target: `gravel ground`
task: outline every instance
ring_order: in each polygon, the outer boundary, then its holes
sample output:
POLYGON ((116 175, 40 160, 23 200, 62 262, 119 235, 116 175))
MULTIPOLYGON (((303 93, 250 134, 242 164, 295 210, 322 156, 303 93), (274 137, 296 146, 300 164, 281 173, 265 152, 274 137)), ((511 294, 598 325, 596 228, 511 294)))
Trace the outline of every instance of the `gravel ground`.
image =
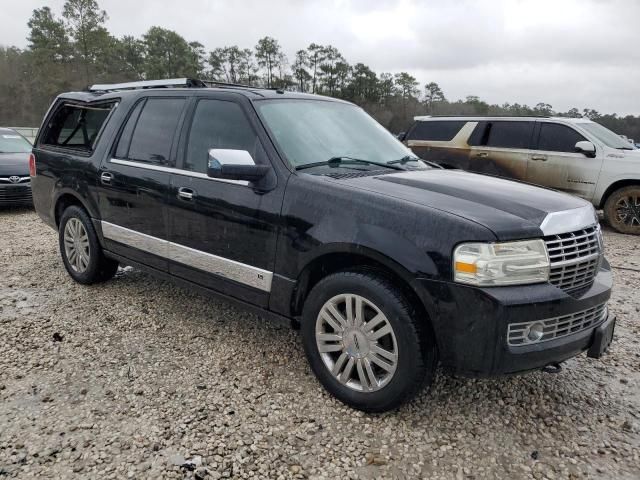
POLYGON ((57 235, 30 210, 3 210, 0 219, 0 478, 286 478, 617 478, 640 478, 640 297, 637 290, 640 280, 640 239, 607 231, 605 235, 616 284, 610 307, 619 321, 611 351, 600 362, 582 356, 567 362, 562 372, 555 375, 539 373, 488 380, 468 380, 439 375, 433 387, 397 412, 368 416, 345 407, 327 395, 309 371, 297 332, 130 269, 120 272, 115 279, 100 286, 84 287, 70 281, 57 254, 57 235))

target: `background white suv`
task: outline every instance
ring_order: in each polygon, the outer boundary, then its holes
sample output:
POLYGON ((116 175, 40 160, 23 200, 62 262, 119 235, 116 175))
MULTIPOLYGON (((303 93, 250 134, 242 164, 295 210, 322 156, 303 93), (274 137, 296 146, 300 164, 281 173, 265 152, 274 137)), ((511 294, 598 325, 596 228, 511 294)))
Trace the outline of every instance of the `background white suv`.
POLYGON ((448 168, 457 168, 515 179, 568 192, 591 201, 595 207, 604 209, 605 218, 613 228, 622 233, 640 234, 640 150, 613 132, 587 118, 489 117, 427 117, 416 117, 413 125, 404 136, 404 141, 420 157, 448 168))

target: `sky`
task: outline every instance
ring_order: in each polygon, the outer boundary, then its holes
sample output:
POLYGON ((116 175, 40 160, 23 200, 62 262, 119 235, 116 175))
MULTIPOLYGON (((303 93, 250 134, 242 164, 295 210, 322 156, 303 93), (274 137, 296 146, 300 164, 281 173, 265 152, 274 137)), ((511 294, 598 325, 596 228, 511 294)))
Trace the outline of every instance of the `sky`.
MULTIPOLYGON (((422 86, 431 81, 438 82, 449 101, 474 95, 490 103, 551 104, 557 112, 573 108, 593 108, 601 112, 640 115, 640 0, 281 0, 134 0, 97 0, 109 16, 107 27, 116 37, 128 34, 141 36, 152 24, 175 30, 189 41, 199 41, 208 49, 228 45, 252 48, 265 35, 276 37, 291 61, 296 51, 313 43, 334 45, 350 63, 365 63, 378 73, 406 71, 415 76, 422 86)), ((56 14, 60 14, 64 0, 0 0, 0 45, 26 47, 27 24, 33 8, 49 5, 56 14)))

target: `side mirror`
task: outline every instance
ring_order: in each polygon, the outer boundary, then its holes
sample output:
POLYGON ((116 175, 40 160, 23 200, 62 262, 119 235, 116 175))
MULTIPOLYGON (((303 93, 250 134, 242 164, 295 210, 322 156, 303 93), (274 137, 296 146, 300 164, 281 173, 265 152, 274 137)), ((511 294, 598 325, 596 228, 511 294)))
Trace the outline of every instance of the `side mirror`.
POLYGON ((592 158, 596 156, 596 149, 593 143, 586 141, 578 141, 575 146, 575 152, 582 153, 586 156, 592 158))
POLYGON ((250 153, 245 150, 219 149, 208 149, 208 163, 207 174, 209 177, 230 180, 241 180, 251 182, 255 182, 265 177, 271 169, 268 165, 256 165, 250 153))
POLYGON ((397 139, 402 142, 405 140, 406 136, 406 132, 401 132, 396 135, 396 137, 397 139))

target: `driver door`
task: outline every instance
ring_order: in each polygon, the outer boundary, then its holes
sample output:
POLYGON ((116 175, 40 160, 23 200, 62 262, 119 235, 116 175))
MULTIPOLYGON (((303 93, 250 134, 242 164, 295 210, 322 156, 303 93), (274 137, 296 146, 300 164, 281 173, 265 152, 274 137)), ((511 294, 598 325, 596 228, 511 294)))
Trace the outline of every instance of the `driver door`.
POLYGON ((267 307, 274 268, 279 215, 284 192, 284 182, 278 185, 275 170, 271 170, 272 179, 269 191, 257 190, 250 182, 207 177, 206 175, 210 148, 247 151, 256 164, 271 164, 258 133, 258 128, 248 110, 240 103, 224 97, 207 96, 195 99, 183 138, 178 169, 182 173, 173 173, 170 180, 168 199, 171 252, 169 269, 170 273, 256 305, 267 307))

